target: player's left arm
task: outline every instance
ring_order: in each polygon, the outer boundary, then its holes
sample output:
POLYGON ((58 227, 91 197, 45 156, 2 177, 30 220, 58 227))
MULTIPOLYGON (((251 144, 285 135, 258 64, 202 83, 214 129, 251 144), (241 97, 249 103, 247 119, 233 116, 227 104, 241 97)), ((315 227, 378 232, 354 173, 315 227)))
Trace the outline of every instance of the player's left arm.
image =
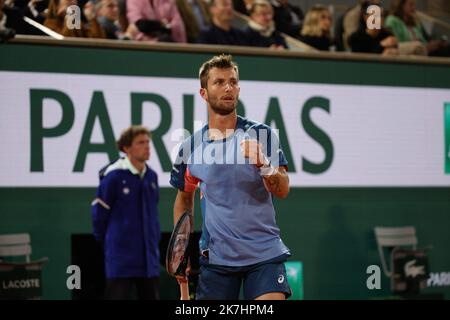
POLYGON ((266 190, 276 196, 283 199, 287 197, 289 192, 289 178, 287 174, 286 166, 280 166, 274 167, 262 151, 262 145, 255 140, 249 139, 241 142, 241 149, 244 157, 249 158, 251 163, 255 165, 259 170, 263 180, 266 190))
POLYGON ((280 198, 284 199, 288 196, 290 188, 289 185, 289 178, 287 174, 286 167, 284 166, 275 168, 275 173, 263 176, 263 180, 266 190, 276 196, 280 198))

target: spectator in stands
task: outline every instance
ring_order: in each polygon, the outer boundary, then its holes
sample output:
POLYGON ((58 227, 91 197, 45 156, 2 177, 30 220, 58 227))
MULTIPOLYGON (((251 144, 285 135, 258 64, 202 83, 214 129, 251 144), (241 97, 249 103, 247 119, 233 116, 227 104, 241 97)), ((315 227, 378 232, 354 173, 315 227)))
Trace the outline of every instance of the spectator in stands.
POLYGON ((319 50, 329 51, 333 43, 331 37, 331 27, 332 21, 331 14, 327 7, 322 5, 315 5, 307 12, 304 23, 301 33, 300 40, 309 45, 319 50))
MULTIPOLYGON (((350 49, 349 41, 349 37, 360 28, 361 6, 366 0, 359 0, 357 4, 352 8, 344 14, 343 20, 342 31, 342 35, 343 49, 350 49)), ((371 4, 381 6, 381 0, 371 0, 371 4)))
POLYGON ((250 45, 244 32, 231 26, 231 22, 233 18, 233 7, 232 0, 211 0, 210 5, 210 10, 212 25, 207 29, 201 31, 198 40, 199 43, 209 44, 232 45, 240 45, 245 46, 250 45))
POLYGON ((252 46, 263 47, 268 47, 272 49, 284 49, 288 47, 281 33, 275 29, 275 25, 273 19, 273 9, 270 3, 266 0, 255 0, 251 6, 249 11, 251 19, 247 28, 245 31, 249 41, 252 46))
POLYGON ((22 3, 18 3, 18 7, 12 0, 8 3, 4 0, 0 0, 0 42, 6 41, 12 38, 17 34, 24 34, 43 35, 40 31, 34 28, 23 20, 24 16, 24 12, 26 4, 22 3))
POLYGON ((432 56, 450 56, 450 47, 448 42, 443 40, 431 40, 429 36, 427 35, 416 14, 416 0, 392 0, 390 14, 386 19, 386 27, 389 28, 396 37, 400 43, 410 41, 418 41, 426 46, 428 54, 432 56))
POLYGON ((154 42, 169 42, 173 41, 183 43, 187 42, 186 32, 184 24, 174 0, 127 0, 127 16, 130 23, 134 23, 140 31, 134 38, 136 40, 154 42))
POLYGON ((23 12, 26 7, 29 0, 4 0, 4 7, 6 8, 10 8, 12 7, 17 8, 21 11, 23 12))
POLYGON ((115 39, 128 40, 133 38, 139 32, 137 28, 134 24, 129 24, 127 31, 123 32, 119 23, 119 6, 117 0, 99 0, 96 4, 97 16, 97 20, 104 30, 108 39, 115 39))
POLYGON ((292 5, 286 0, 272 0, 272 5, 274 9, 274 16, 275 26, 278 31, 289 35, 298 39, 304 18, 304 14, 300 7, 292 5))
POLYGON ((21 20, 20 12, 17 9, 12 11, 10 6, 5 6, 5 0, 0 0, 0 43, 5 42, 13 38, 17 32, 17 30, 20 26, 16 24, 21 20))
POLYGON ((249 16, 250 7, 254 1, 255 0, 233 0, 233 4, 234 10, 245 15, 249 16))
POLYGON ((24 15, 41 24, 45 24, 44 23, 46 17, 46 13, 45 10, 48 8, 49 2, 48 0, 30 0, 27 4, 27 5, 24 9, 24 15))
MULTIPOLYGON (((119 16, 118 20, 121 30, 127 30, 129 25, 128 19, 127 17, 126 0, 118 0, 119 12, 119 16)), ((135 37, 131 38, 134 39, 134 38, 135 37)))
POLYGON ((177 6, 184 23, 186 30, 187 35, 187 39, 189 43, 193 43, 197 42, 197 39, 201 30, 206 29, 210 24, 211 17, 210 16, 208 6, 204 0, 176 0, 177 6))
POLYGON ((338 16, 335 22, 334 29, 334 37, 336 45, 336 50, 339 51, 344 51, 348 49, 344 46, 344 21, 346 14, 352 9, 348 9, 342 14, 338 16))
POLYGON ((73 37, 103 38, 107 38, 104 31, 98 23, 96 19, 96 15, 94 5, 91 1, 87 2, 84 7, 84 16, 86 17, 87 23, 81 21, 80 28, 70 28, 70 25, 65 22, 72 18, 70 16, 66 16, 67 9, 69 6, 78 4, 77 0, 50 0, 47 16, 43 25, 64 36, 73 37))
POLYGON ((373 28, 368 28, 367 21, 369 18, 369 14, 367 14, 367 8, 372 5, 372 1, 364 1, 361 6, 361 11, 360 9, 361 17, 360 26, 358 30, 351 35, 349 39, 349 43, 353 52, 374 53, 386 55, 398 55, 398 46, 397 39, 389 31, 384 28, 384 21, 385 11, 381 8, 381 29, 373 28))

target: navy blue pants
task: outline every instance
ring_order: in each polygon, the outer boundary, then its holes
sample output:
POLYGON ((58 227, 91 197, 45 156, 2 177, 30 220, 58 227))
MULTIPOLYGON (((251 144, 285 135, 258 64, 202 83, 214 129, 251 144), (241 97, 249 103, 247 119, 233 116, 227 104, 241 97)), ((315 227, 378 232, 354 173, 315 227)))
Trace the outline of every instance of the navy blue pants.
POLYGON ((200 258, 200 274, 196 294, 196 299, 201 300, 239 300, 241 286, 243 286, 243 295, 245 300, 252 300, 266 293, 279 292, 284 293, 288 298, 291 294, 291 290, 287 280, 286 270, 284 264, 287 258, 287 254, 272 259, 252 265, 240 267, 234 267, 215 265, 209 264, 208 259, 202 256, 200 258))

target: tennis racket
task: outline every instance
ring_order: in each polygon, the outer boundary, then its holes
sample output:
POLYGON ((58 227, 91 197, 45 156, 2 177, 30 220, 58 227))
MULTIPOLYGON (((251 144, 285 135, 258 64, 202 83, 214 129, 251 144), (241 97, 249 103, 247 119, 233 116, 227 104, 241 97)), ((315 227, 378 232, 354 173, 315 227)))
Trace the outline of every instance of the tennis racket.
MULTIPOLYGON (((169 275, 176 277, 177 276, 186 276, 186 269, 188 264, 189 252, 189 246, 191 234, 193 231, 193 221, 191 211, 185 211, 176 224, 170 238, 166 255, 166 269, 169 275)), ((189 294, 188 281, 184 282, 180 282, 181 300, 189 300, 189 294)))

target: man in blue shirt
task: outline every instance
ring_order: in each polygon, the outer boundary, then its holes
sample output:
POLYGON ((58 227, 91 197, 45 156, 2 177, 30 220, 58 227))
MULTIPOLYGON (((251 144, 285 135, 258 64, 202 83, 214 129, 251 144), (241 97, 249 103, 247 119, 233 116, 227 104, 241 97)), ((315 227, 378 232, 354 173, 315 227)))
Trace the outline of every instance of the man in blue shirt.
POLYGON ((159 299, 159 291, 158 284, 160 265, 159 243, 160 237, 160 226, 157 206, 159 199, 159 191, 157 174, 145 164, 150 156, 150 132, 143 126, 131 126, 123 132, 117 144, 120 150, 126 153, 126 157, 121 158, 105 167, 100 172, 100 185, 97 190, 96 197, 92 204, 92 213, 93 231, 95 238, 104 246, 105 264, 107 282, 105 295, 105 299, 127 299, 132 285, 136 285, 136 292, 139 299, 159 299))
MULTIPOLYGON (((290 254, 289 250, 283 243, 276 223, 272 197, 286 198, 289 192, 289 181, 287 173, 287 162, 279 144, 278 138, 269 126, 237 116, 236 109, 240 90, 238 68, 229 55, 215 56, 200 67, 200 94, 207 104, 209 117, 207 125, 183 142, 172 171, 170 183, 178 189, 174 205, 174 219, 175 223, 186 210, 193 212, 195 191, 199 186, 203 221, 200 245, 200 259, 201 271, 196 294, 198 299, 239 299, 241 284, 245 299, 286 299, 291 293, 287 278, 284 263, 290 254)), ((179 282, 185 282, 186 278, 178 277, 179 282)))

